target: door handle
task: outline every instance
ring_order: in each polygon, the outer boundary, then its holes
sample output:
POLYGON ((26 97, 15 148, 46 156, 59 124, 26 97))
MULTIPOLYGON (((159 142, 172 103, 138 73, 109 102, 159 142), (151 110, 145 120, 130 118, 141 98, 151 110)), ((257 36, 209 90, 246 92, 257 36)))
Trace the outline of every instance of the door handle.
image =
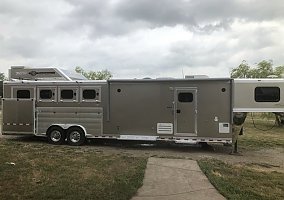
POLYGON ((176 113, 181 113, 181 111, 182 110, 178 109, 177 108, 176 113))

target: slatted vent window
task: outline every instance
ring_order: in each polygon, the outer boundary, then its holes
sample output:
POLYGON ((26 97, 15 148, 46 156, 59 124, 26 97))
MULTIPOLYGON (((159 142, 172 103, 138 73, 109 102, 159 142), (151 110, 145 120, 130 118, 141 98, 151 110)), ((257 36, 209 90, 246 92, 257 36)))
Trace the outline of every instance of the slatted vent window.
POLYGON ((40 99, 51 99, 53 95, 52 91, 50 90, 40 90, 40 99))
POLYGON ((83 89, 83 99, 95 99, 97 95, 96 92, 96 90, 89 89, 85 89, 84 91, 83 89))
POLYGON ((30 98, 30 91, 28 90, 18 90, 17 93, 17 98, 28 99, 30 98))
POLYGON ((64 99, 73 99, 74 95, 74 91, 72 90, 61 90, 61 98, 64 99))
POLYGON ((280 100, 280 88, 278 87, 256 87, 255 90, 255 101, 258 102, 279 102, 280 100))

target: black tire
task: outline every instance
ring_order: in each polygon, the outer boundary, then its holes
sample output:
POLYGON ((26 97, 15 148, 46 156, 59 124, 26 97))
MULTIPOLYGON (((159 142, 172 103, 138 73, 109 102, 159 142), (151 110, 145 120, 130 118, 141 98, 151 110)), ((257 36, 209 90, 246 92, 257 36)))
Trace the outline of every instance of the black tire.
POLYGON ((86 139, 84 131, 81 128, 77 127, 72 127, 67 130, 67 141, 69 145, 75 146, 79 146, 85 143, 86 139))
POLYGON ((54 126, 56 127, 51 127, 47 132, 47 136, 48 142, 55 145, 59 145, 63 144, 66 138, 66 135, 64 130, 60 127, 54 126))

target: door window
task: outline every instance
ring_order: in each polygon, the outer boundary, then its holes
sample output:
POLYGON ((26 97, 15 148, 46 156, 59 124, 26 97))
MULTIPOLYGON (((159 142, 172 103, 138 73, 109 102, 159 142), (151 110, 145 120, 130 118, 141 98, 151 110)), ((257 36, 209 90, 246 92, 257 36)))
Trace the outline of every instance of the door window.
POLYGON ((179 93, 178 96, 178 101, 181 102, 193 102, 193 94, 189 92, 181 92, 183 93, 179 93))

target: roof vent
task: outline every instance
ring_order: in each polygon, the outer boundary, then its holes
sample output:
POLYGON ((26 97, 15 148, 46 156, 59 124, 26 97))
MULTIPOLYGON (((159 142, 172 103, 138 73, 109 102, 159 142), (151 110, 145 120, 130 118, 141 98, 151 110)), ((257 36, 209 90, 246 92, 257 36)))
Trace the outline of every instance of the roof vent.
POLYGON ((210 77, 206 75, 185 75, 185 79, 206 79, 210 77))

